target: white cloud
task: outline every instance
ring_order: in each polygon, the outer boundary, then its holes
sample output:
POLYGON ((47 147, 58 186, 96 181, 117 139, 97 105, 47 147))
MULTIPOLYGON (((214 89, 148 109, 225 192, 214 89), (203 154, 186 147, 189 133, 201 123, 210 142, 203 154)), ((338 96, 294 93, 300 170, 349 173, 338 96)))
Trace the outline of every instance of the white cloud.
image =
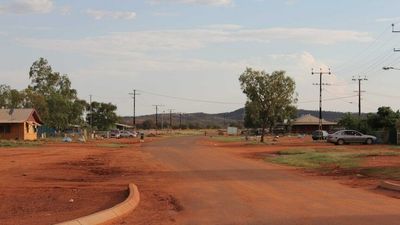
POLYGON ((164 17, 175 17, 180 15, 179 13, 175 12, 165 12, 160 11, 156 12, 153 12, 152 14, 153 16, 164 17))
POLYGON ((32 13, 48 13, 52 11, 54 7, 54 4, 52 0, 11 0, 13 1, 8 1, 8 3, 1 5, 0 6, 0 13, 13 13, 17 14, 32 13))
POLYGON ((63 6, 59 8, 59 10, 61 14, 62 15, 67 16, 65 15, 70 15, 72 10, 71 11, 71 7, 69 6, 63 6))
POLYGON ((233 0, 149 0, 147 1, 153 4, 168 3, 192 4, 204 5, 219 6, 229 6, 233 5, 233 0))
POLYGON ((110 11, 100 10, 88 9, 86 12, 86 14, 97 20, 98 20, 106 18, 117 19, 121 19, 130 20, 135 18, 136 17, 136 13, 135 12, 125 11, 110 11))
POLYGON ((242 25, 232 24, 214 24, 212 25, 208 25, 203 27, 205 28, 221 30, 238 30, 244 27, 240 26, 242 25))
MULTIPOLYGON (((222 29, 205 29, 159 30, 150 31, 120 32, 111 33, 103 36, 89 37, 81 39, 51 39, 21 38, 17 40, 24 45, 36 48, 61 51, 71 51, 91 54, 134 55, 132 54, 155 52, 185 51, 199 49, 209 47, 215 44, 237 43, 241 42, 266 43, 277 41, 287 41, 305 43, 328 45, 344 42, 367 42, 373 39, 366 33, 344 30, 336 30, 305 28, 277 28, 255 29, 241 29, 237 26, 232 27, 217 25, 222 29)), ((103 15, 99 15, 98 19, 103 18, 103 15)))

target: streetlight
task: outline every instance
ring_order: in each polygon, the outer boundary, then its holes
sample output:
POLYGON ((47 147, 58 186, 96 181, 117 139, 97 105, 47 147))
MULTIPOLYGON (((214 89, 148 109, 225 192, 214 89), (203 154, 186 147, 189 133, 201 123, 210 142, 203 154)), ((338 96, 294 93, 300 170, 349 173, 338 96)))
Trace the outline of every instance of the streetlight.
POLYGON ((385 70, 400 70, 400 68, 390 67, 386 66, 381 69, 385 70))

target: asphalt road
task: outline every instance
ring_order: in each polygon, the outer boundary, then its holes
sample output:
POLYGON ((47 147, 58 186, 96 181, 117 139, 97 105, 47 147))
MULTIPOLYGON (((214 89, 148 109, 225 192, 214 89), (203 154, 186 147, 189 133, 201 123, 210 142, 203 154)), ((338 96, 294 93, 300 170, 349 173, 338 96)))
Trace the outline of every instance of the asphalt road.
MULTIPOLYGON (((199 144, 200 137, 185 137, 183 138, 173 138, 146 144, 143 146, 143 151, 151 155, 153 159, 162 165, 165 169, 158 171, 153 175, 160 184, 159 188, 170 193, 175 199, 179 209, 170 224, 197 225, 213 224, 224 225, 238 224, 243 225, 365 225, 400 225, 400 200, 381 195, 361 189, 357 189, 342 185, 333 180, 314 176, 305 176, 291 171, 279 166, 255 160, 241 158, 216 148, 199 144)), ((158 224, 150 219, 147 224, 158 224)), ((136 213, 132 216, 140 217, 140 214, 136 213)))

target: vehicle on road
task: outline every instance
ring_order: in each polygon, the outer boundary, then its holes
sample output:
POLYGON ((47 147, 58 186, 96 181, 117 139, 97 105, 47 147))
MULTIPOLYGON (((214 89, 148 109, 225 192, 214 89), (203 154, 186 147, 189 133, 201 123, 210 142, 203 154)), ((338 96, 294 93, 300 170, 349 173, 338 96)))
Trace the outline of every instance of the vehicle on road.
POLYGON ((123 138, 133 138, 137 136, 138 135, 134 132, 126 131, 127 130, 124 130, 120 131, 120 137, 123 138))
POLYGON ((316 130, 312 132, 312 139, 315 140, 326 140, 328 136, 329 135, 327 131, 323 130, 316 130))
POLYGON ((352 143, 362 143, 370 145, 371 144, 375 143, 377 138, 375 136, 369 135, 365 135, 357 131, 353 130, 343 130, 336 132, 333 134, 328 135, 327 141, 335 144, 340 145, 352 143))
POLYGON ((121 136, 121 134, 119 130, 111 130, 109 134, 109 137, 112 138, 120 138, 121 136))

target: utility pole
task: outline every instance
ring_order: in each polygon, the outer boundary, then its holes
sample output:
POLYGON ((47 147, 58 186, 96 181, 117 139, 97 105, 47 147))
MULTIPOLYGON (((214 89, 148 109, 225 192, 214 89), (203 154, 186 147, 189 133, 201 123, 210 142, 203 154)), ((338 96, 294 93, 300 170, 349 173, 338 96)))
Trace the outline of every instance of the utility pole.
POLYGON ((179 113, 179 128, 182 129, 182 113, 179 113))
POLYGON ((360 76, 357 78, 353 77, 352 80, 354 81, 358 81, 358 102, 359 100, 358 107, 358 115, 360 119, 361 117, 361 94, 363 91, 361 89, 361 82, 363 81, 367 81, 368 79, 366 77, 362 78, 360 76))
POLYGON ((161 118, 161 130, 165 129, 164 128, 164 117, 165 111, 162 111, 161 118))
POLYGON ((224 113, 223 116, 223 123, 225 129, 226 127, 226 113, 224 113))
MULTIPOLYGON (((395 24, 392 24, 392 33, 400 33, 400 30, 395 30, 395 24)), ((396 48, 394 48, 394 52, 400 52, 400 49, 396 48)))
MULTIPOLYGON (((325 85, 330 85, 327 83, 322 83, 322 76, 325 75, 331 75, 330 67, 328 71, 322 71, 322 69, 321 67, 319 72, 314 72, 313 68, 312 71, 312 75, 318 74, 320 79, 319 78, 319 83, 315 83, 312 85, 319 85, 319 120, 319 130, 322 130, 323 126, 322 125, 322 86, 325 85)), ((322 139, 322 136, 321 137, 322 139)))
POLYGON ((133 93, 128 93, 132 96, 133 100, 133 119, 132 124, 133 122, 133 127, 136 128, 136 112, 135 114, 136 108, 136 95, 141 95, 138 93, 137 92, 136 88, 135 90, 134 88, 133 93))
POLYGON ((90 124, 91 132, 93 132, 93 115, 92 100, 92 96, 90 93, 89 97, 90 97, 89 101, 90 105, 90 124))
POLYGON ((156 121, 156 131, 158 128, 158 108, 164 106, 162 105, 152 105, 155 107, 156 111, 155 117, 156 121))
POLYGON ((172 122, 172 111, 175 109, 169 109, 169 121, 170 129, 172 130, 173 129, 172 122))

